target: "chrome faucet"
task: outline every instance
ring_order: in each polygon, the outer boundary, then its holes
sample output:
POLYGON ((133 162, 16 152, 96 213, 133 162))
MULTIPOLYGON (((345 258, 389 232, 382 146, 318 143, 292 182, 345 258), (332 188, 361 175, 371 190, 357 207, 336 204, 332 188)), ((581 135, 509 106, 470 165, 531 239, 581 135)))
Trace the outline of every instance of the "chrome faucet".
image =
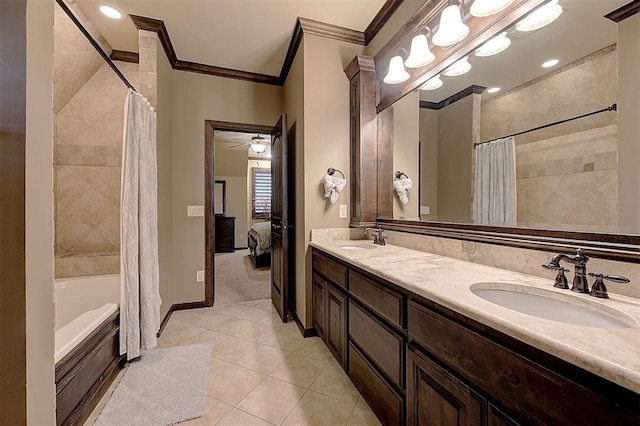
POLYGON ((373 244, 385 246, 386 244, 384 240, 388 238, 384 236, 383 233, 384 230, 379 226, 381 225, 378 225, 374 228, 367 228, 364 230, 364 234, 366 235, 368 231, 373 231, 374 238, 373 243, 373 244))
POLYGON ((590 258, 583 253, 582 249, 578 249, 577 254, 572 256, 565 254, 556 254, 549 263, 542 266, 548 269, 559 271, 563 269, 560 265, 560 261, 564 260, 575 265, 575 274, 571 290, 575 292, 585 293, 589 293, 588 282, 587 277, 586 264, 590 258))

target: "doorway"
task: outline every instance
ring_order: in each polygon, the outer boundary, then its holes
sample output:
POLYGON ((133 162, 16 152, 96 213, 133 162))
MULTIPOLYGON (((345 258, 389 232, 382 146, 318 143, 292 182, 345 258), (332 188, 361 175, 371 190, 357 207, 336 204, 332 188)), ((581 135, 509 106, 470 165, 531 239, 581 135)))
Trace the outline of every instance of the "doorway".
MULTIPOLYGON (((208 120, 206 124, 205 135, 205 292, 207 304, 244 301, 261 298, 272 298, 269 289, 273 283, 271 241, 271 134, 275 127, 240 123, 223 122, 208 120)), ((280 264, 288 268, 293 266, 293 250, 289 259, 278 259, 277 272, 280 264)))

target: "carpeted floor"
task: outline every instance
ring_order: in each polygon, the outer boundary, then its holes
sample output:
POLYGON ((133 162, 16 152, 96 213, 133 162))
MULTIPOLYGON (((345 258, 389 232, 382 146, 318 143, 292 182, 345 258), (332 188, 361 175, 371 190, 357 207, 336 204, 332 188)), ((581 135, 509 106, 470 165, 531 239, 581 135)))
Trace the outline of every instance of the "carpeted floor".
POLYGON ((191 345, 143 351, 140 360, 130 363, 126 371, 93 426, 142 426, 146 425, 161 426, 174 424, 202 416, 204 412, 208 372, 211 360, 212 346, 211 342, 191 345))
POLYGON ((238 250, 232 253, 215 253, 215 303, 218 304, 263 299, 270 299, 270 283, 271 271, 270 267, 255 268, 248 249, 238 250))

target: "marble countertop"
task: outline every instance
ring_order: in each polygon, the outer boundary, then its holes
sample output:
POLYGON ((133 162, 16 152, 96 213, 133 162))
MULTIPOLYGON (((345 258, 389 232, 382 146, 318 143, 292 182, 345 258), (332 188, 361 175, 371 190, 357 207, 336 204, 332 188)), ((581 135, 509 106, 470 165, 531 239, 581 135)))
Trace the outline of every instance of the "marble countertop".
MULTIPOLYGON (((636 392, 640 394, 640 300, 610 293, 610 299, 598 299, 588 295, 554 288, 551 280, 392 245, 378 246, 372 250, 345 250, 339 246, 359 244, 373 244, 368 240, 312 241, 312 246, 406 289, 542 350, 636 392), (469 288, 479 282, 505 283, 505 286, 522 285, 544 290, 551 297, 561 299, 572 297, 576 304, 595 306, 596 310, 611 314, 613 310, 622 313, 618 318, 632 327, 617 329, 603 329, 567 324, 532 316, 508 309, 478 297, 469 288)), ((555 275, 550 271, 551 279, 555 275)))

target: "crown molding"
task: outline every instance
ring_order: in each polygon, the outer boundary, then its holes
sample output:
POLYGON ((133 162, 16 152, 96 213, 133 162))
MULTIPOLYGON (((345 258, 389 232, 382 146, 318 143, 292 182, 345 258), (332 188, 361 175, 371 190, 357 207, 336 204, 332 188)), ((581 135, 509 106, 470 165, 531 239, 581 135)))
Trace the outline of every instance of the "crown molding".
POLYGON ((618 23, 635 14, 640 12, 640 0, 634 0, 630 2, 604 16, 606 17, 614 22, 618 23))
POLYGON ((364 31, 365 39, 365 44, 367 45, 371 42, 393 14, 403 2, 405 0, 387 0, 373 19, 364 31))
MULTIPOLYGON (((283 86, 289 73, 304 34, 308 34, 366 46, 372 40, 401 4, 405 0, 387 0, 364 31, 359 31, 331 24, 300 17, 296 21, 287 52, 279 75, 275 76, 238 70, 182 60, 178 58, 165 25, 162 20, 134 15, 129 15, 136 28, 157 33, 169 62, 173 69, 215 76, 242 80, 272 85, 283 86)), ((138 62, 138 53, 114 50, 109 59, 130 62, 138 62)))
POLYGON ((482 94, 487 88, 482 86, 476 85, 471 85, 464 89, 437 103, 426 101, 420 101, 420 108, 430 109, 434 110, 438 110, 450 105, 472 94, 482 94))

